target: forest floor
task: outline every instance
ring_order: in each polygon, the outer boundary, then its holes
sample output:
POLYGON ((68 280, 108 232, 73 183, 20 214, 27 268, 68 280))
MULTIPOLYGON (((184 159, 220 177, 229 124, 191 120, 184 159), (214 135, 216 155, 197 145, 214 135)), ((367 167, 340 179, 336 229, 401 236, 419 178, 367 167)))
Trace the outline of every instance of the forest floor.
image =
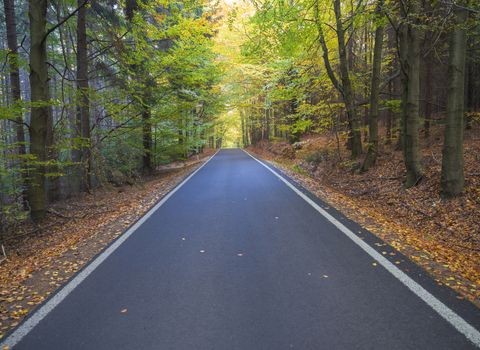
POLYGON ((355 170, 359 164, 350 161, 348 151, 342 145, 344 140, 337 141, 332 135, 311 135, 304 138, 296 149, 285 142, 264 143, 250 148, 251 152, 272 163, 312 192, 327 202, 401 252, 430 273, 439 285, 446 285, 452 288, 459 294, 458 299, 467 298, 480 308, 480 140, 478 130, 465 134, 465 174, 466 182, 465 193, 462 197, 451 200, 444 200, 439 196, 441 164, 441 130, 433 130, 430 142, 423 144, 423 161, 425 168, 425 178, 414 188, 404 189, 402 181, 405 173, 401 151, 395 151, 393 146, 383 146, 376 166, 366 173, 360 174, 355 170))
POLYGON ((90 194, 86 194, 53 204, 49 209, 48 215, 42 224, 35 226, 31 223, 22 223, 11 236, 7 236, 5 242, 8 259, 0 263, 0 339, 53 292, 67 281, 78 271, 160 200, 166 194, 213 154, 213 150, 209 150, 184 162, 176 162, 158 168, 157 173, 133 185, 102 189, 90 194))

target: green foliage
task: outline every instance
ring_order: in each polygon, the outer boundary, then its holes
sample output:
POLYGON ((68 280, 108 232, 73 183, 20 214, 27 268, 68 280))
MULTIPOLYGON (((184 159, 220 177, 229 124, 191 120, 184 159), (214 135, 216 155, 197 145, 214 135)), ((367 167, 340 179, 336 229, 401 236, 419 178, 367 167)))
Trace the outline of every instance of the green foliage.
MULTIPOLYGON (((3 138, 0 145, 0 198, 0 220, 14 212, 21 212, 22 173, 29 182, 36 169, 44 170, 48 189, 54 188, 53 182, 60 181, 55 191, 62 190, 53 196, 70 196, 70 188, 79 190, 80 177, 90 177, 94 186, 119 178, 137 178, 143 170, 145 154, 150 154, 152 167, 189 156, 202 150, 224 124, 216 119, 223 110, 224 102, 220 88, 220 79, 223 73, 217 59, 218 55, 214 49, 216 5, 204 0, 159 0, 147 1, 137 0, 137 7, 131 20, 125 16, 125 2, 113 3, 99 1, 87 3, 87 16, 88 70, 89 88, 81 91, 77 86, 77 44, 76 40, 77 16, 73 16, 49 34, 46 42, 48 54, 50 100, 32 103, 26 100, 11 103, 7 89, 1 91, 0 128, 3 138), (19 156, 15 137, 15 120, 20 116, 25 118, 28 125, 30 108, 47 106, 52 116, 48 132, 47 159, 42 161, 29 154, 29 130, 25 126, 27 154, 19 156), (77 112, 88 99, 90 138, 82 136, 77 112), (146 138, 150 139, 150 150, 145 145, 146 138)), ((51 3, 47 15, 47 28, 53 28, 61 18, 66 18, 77 5, 76 1, 62 0, 51 3)), ((17 58, 22 77, 28 77, 28 40, 25 40, 17 58)), ((17 18, 28 18, 28 6, 17 10, 17 18)), ((28 27, 28 21, 17 21, 17 32, 22 33, 24 24, 28 27)), ((0 60, 7 62, 7 50, 0 50, 0 60)), ((8 71, 2 71, 2 78, 6 83, 8 71)), ((22 91, 24 99, 29 91, 22 91)))
POLYGON ((312 120, 308 119, 299 119, 295 121, 294 121, 290 128, 289 128, 292 133, 295 134, 303 134, 311 127, 313 123, 312 120))
POLYGON ((401 100, 397 99, 393 99, 389 100, 385 100, 382 104, 384 109, 387 109, 395 113, 400 113, 401 111, 401 100))
POLYGON ((135 133, 128 133, 110 138, 107 143, 106 141, 101 149, 101 155, 105 162, 103 165, 107 173, 116 170, 127 176, 136 176, 141 165, 141 157, 143 153, 143 150, 141 146, 141 135, 139 131, 135 133), (119 150, 123 150, 120 153, 119 150))
POLYGON ((139 6, 131 22, 121 21, 114 33, 106 33, 108 37, 118 39, 118 44, 115 48, 115 56, 119 59, 115 82, 120 89, 95 93, 89 96, 105 107, 105 113, 113 123, 113 127, 96 130, 101 143, 95 145, 99 150, 108 173, 117 170, 128 176, 139 172, 142 165, 143 148, 142 133, 144 126, 143 113, 148 110, 152 147, 151 154, 154 164, 162 164, 175 159, 182 158, 200 150, 204 145, 214 125, 214 119, 221 106, 217 84, 221 73, 217 64, 212 42, 213 24, 208 18, 212 11, 201 1, 184 1, 159 1, 139 2, 139 6), (122 37, 120 33, 129 33, 122 37))
MULTIPOLYGON (((8 229, 8 227, 16 222, 25 218, 25 213, 22 212, 21 201, 20 201, 22 190, 21 176, 20 175, 21 171, 15 156, 15 145, 7 144, 4 142, 0 141, 0 150, 4 156, 0 156, 0 240, 2 233, 8 229)), ((2 132, 6 131, 0 128, 2 132)))

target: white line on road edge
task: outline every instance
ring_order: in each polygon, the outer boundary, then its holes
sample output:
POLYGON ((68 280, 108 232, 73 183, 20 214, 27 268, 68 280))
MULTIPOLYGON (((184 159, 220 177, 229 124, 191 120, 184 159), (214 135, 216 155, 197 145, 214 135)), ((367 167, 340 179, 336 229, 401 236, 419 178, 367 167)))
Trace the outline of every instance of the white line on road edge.
POLYGON ((379 253, 326 211, 298 189, 282 176, 245 150, 243 151, 271 172, 335 226, 349 238, 379 263, 389 272, 432 308, 461 333, 478 347, 480 347, 480 332, 452 310, 434 296, 379 253))
POLYGON ((207 161, 175 187, 152 208, 132 226, 124 233, 120 236, 104 251, 88 265, 82 270, 67 284, 56 294, 42 306, 23 323, 10 335, 4 341, 0 343, 0 349, 9 349, 17 344, 45 317, 57 306, 104 261, 124 242, 150 217, 177 191, 198 172, 214 157, 215 157, 220 150, 219 150, 207 160, 207 161))

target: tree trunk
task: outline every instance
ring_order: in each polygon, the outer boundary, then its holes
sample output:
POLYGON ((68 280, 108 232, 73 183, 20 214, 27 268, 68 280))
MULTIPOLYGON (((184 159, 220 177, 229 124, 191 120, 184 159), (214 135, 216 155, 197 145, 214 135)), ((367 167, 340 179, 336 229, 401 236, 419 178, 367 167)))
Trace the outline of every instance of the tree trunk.
POLYGON ((78 4, 79 10, 77 16, 77 70, 76 74, 77 94, 76 133, 77 137, 80 141, 79 149, 73 152, 75 162, 79 162, 78 183, 78 190, 83 191, 88 191, 91 187, 91 179, 90 170, 91 172, 90 131, 89 92, 88 69, 88 60, 87 55, 88 53, 86 27, 86 17, 87 9, 83 4, 84 0, 78 0, 78 4))
POLYGON ((407 117, 406 115, 407 111, 407 102, 408 86, 409 82, 408 77, 408 51, 409 47, 408 34, 408 26, 405 22, 398 30, 399 51, 398 53, 400 65, 401 87, 401 116, 399 122, 399 134, 398 141, 396 146, 396 150, 400 150, 404 153, 405 145, 405 136, 404 138, 405 130, 405 125, 407 117))
POLYGON ((433 64, 430 52, 425 60, 425 91, 424 98, 425 96, 424 107, 424 134, 427 140, 430 136, 430 130, 432 114, 432 81, 432 69, 433 64))
POLYGON ((247 145, 246 136, 245 123, 245 119, 244 115, 243 110, 241 107, 239 111, 240 112, 241 126, 242 139, 242 143, 243 147, 246 147, 247 145))
POLYGON ((379 98, 380 89, 381 67, 383 43, 384 31, 384 25, 382 21, 381 14, 383 4, 383 0, 379 0, 377 6, 376 12, 379 22, 376 29, 375 34, 374 52, 373 61, 371 85, 370 101, 369 128, 369 140, 368 151, 362 167, 362 171, 366 171, 375 164, 378 152, 378 130, 379 98))
POLYGON ((466 32, 464 25, 468 16, 467 10, 463 7, 454 5, 454 13, 456 25, 451 34, 449 65, 449 82, 447 104, 447 111, 442 163, 441 184, 441 194, 445 197, 454 197, 459 195, 463 192, 464 184, 463 143, 464 86, 465 76, 466 44, 466 32))
POLYGON ((152 137, 151 118, 151 114, 149 106, 143 106, 142 118, 143 130, 143 171, 146 175, 153 171, 152 158, 152 137))
MULTIPOLYGON (((392 139, 397 132, 397 114, 392 108, 388 108, 387 112, 386 139, 385 143, 389 146, 392 142, 392 139)), ((396 30, 392 26, 388 26, 386 31, 387 35, 387 49, 389 53, 394 51, 397 47, 397 41, 396 30)), ((391 99, 397 99, 397 91, 396 87, 398 84, 398 78, 394 78, 389 81, 388 86, 388 93, 391 99)), ((388 74, 392 76, 397 72, 399 64, 397 56, 394 55, 389 65, 388 70, 388 74)))
MULTIPOLYGON (((60 177, 56 175, 60 172, 59 167, 56 161, 58 158, 58 149, 56 149, 55 144, 54 126, 52 106, 48 105, 47 110, 48 115, 47 122, 46 151, 46 159, 48 163, 45 169, 46 174, 52 175, 50 176, 46 175, 47 203, 50 203, 56 201, 60 198, 60 177)), ((47 89, 48 96, 48 100, 52 99, 51 98, 49 87, 47 89)))
MULTIPOLYGON (((4 6, 6 26, 7 42, 9 52, 8 59, 10 74, 10 84, 13 101, 14 104, 21 104, 21 93, 19 69, 18 58, 18 50, 16 26, 15 9, 14 0, 4 0, 4 6)), ((18 154, 23 157, 26 153, 25 140, 24 124, 22 112, 19 110, 15 118, 16 126, 16 140, 18 144, 18 154)), ((22 193, 24 204, 26 204, 27 199, 27 195, 24 188, 26 184, 26 170, 23 163, 25 159, 21 159, 22 193)))
MULTIPOLYGON (((402 115, 403 113, 402 135, 404 159, 407 173, 404 185, 407 188, 417 185, 423 176, 423 170, 421 164, 421 159, 419 139, 419 108, 420 86, 420 39, 421 34, 418 25, 418 19, 407 19, 414 22, 405 25, 402 31, 401 48, 403 78, 402 115)), ((419 0, 409 0, 410 10, 410 15, 415 18, 420 13, 420 5, 419 0)))
POLYGON ((329 51, 326 42, 321 22, 319 16, 319 5, 317 0, 314 7, 316 24, 319 35, 319 39, 322 50, 323 61, 328 75, 333 85, 342 96, 345 106, 350 131, 349 136, 349 143, 352 154, 352 158, 357 158, 362 152, 361 134, 354 101, 353 91, 349 75, 348 62, 345 41, 345 33, 342 22, 340 4, 340 0, 335 0, 334 5, 336 20, 340 62, 340 71, 341 85, 336 76, 329 61, 329 51))
MULTIPOLYGON (((468 131, 472 129, 474 120, 473 116, 473 112, 477 112, 480 108, 480 94, 478 90, 480 85, 479 83, 480 79, 480 64, 473 55, 469 58, 467 54, 466 68, 466 72, 467 72, 465 76, 466 82, 465 86, 467 87, 466 94, 466 98, 465 105, 468 113, 465 117, 465 127, 468 131)), ((474 50, 476 46, 476 42, 472 36, 467 37, 467 50, 474 50)))
MULTIPOLYGON (((143 145, 142 166, 142 171, 147 174, 152 172, 154 167, 153 166, 152 157, 153 153, 151 109, 152 89, 155 83, 155 82, 152 78, 148 77, 148 72, 145 72, 144 67, 140 66, 132 65, 132 70, 135 74, 135 79, 141 79, 144 83, 143 91, 140 95, 142 100, 141 104, 142 112, 142 141, 143 145)), ((125 4, 125 12, 127 20, 131 26, 135 13, 139 8, 137 0, 127 0, 125 4)), ((179 144, 188 144, 186 142, 188 135, 184 134, 182 130, 179 130, 179 144)), ((184 155, 186 155, 186 147, 185 149, 184 155)))
MULTIPOLYGON (((386 129, 386 137, 385 144, 390 145, 392 142, 393 131, 395 120, 396 120, 394 110, 393 112, 391 107, 387 110, 386 129)), ((394 89, 394 81, 390 81, 388 84, 388 93, 391 98, 393 98, 395 90, 394 89)))
POLYGON ((267 106, 267 108, 265 108, 265 133, 264 137, 268 142, 270 139, 270 110, 267 106))
POLYGON ((339 57, 340 75, 342 83, 342 93, 346 108, 346 111, 350 128, 350 139, 352 158, 356 158, 362 154, 362 146, 360 125, 357 114, 357 110, 355 104, 354 94, 350 78, 345 40, 345 32, 342 21, 340 0, 334 0, 334 9, 336 21, 336 30, 338 42, 339 57))
POLYGON ((46 17, 48 0, 29 0, 30 38, 31 38, 30 57, 30 78, 31 100, 34 104, 31 109, 30 136, 30 153, 36 159, 30 166, 31 170, 29 175, 28 198, 31 211, 32 220, 40 220, 45 216, 46 208, 45 169, 45 163, 47 156, 46 148, 47 136, 47 126, 49 117, 48 96, 48 80, 47 57, 45 37, 46 31, 46 17))

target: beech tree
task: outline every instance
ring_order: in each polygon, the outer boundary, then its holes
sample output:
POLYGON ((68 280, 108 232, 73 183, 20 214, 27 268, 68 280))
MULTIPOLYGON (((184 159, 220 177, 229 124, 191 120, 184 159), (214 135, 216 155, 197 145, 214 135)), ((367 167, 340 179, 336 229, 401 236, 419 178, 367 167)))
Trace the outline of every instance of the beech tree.
POLYGON ((375 164, 378 152, 378 125, 379 103, 381 72, 382 57, 384 33, 384 19, 382 15, 383 7, 383 0, 378 0, 377 7, 375 11, 377 23, 375 34, 374 50, 372 68, 371 87, 370 94, 369 127, 369 141, 367 154, 362 166, 362 170, 366 171, 375 164))
POLYGON ((342 84, 341 92, 344 100, 351 131, 351 143, 352 157, 357 158, 362 152, 362 144, 361 139, 360 124, 358 120, 357 110, 355 100, 354 92, 351 81, 347 58, 347 51, 345 39, 344 18, 343 20, 341 9, 341 4, 340 0, 333 0, 336 25, 336 31, 338 43, 339 59, 339 67, 342 84))
POLYGON ((421 32, 419 19, 420 13, 420 0, 410 0, 401 4, 402 22, 399 29, 400 55, 403 88, 402 95, 402 142, 406 172, 405 187, 408 188, 414 186, 421 180, 423 173, 419 141, 420 107, 420 50, 421 32))
POLYGON ((362 152, 362 145, 360 127, 354 93, 352 86, 347 56, 347 50, 345 38, 344 20, 342 16, 341 4, 340 0, 333 0, 334 8, 336 28, 336 33, 338 44, 340 79, 337 79, 331 67, 329 55, 329 50, 326 43, 322 21, 319 15, 319 4, 317 0, 314 5, 315 11, 315 19, 319 35, 320 42, 323 52, 323 61, 327 70, 328 75, 332 83, 342 96, 344 101, 350 130, 350 139, 349 141, 353 158, 359 157, 362 152))
POLYGON ((444 197, 452 197, 460 195, 463 191, 464 185, 463 142, 464 122, 464 103, 465 69, 467 41, 466 27, 468 15, 467 2, 452 3, 454 27, 450 34, 450 49, 448 71, 449 76, 448 93, 445 133, 443 149, 443 154, 441 178, 441 192, 444 197))

